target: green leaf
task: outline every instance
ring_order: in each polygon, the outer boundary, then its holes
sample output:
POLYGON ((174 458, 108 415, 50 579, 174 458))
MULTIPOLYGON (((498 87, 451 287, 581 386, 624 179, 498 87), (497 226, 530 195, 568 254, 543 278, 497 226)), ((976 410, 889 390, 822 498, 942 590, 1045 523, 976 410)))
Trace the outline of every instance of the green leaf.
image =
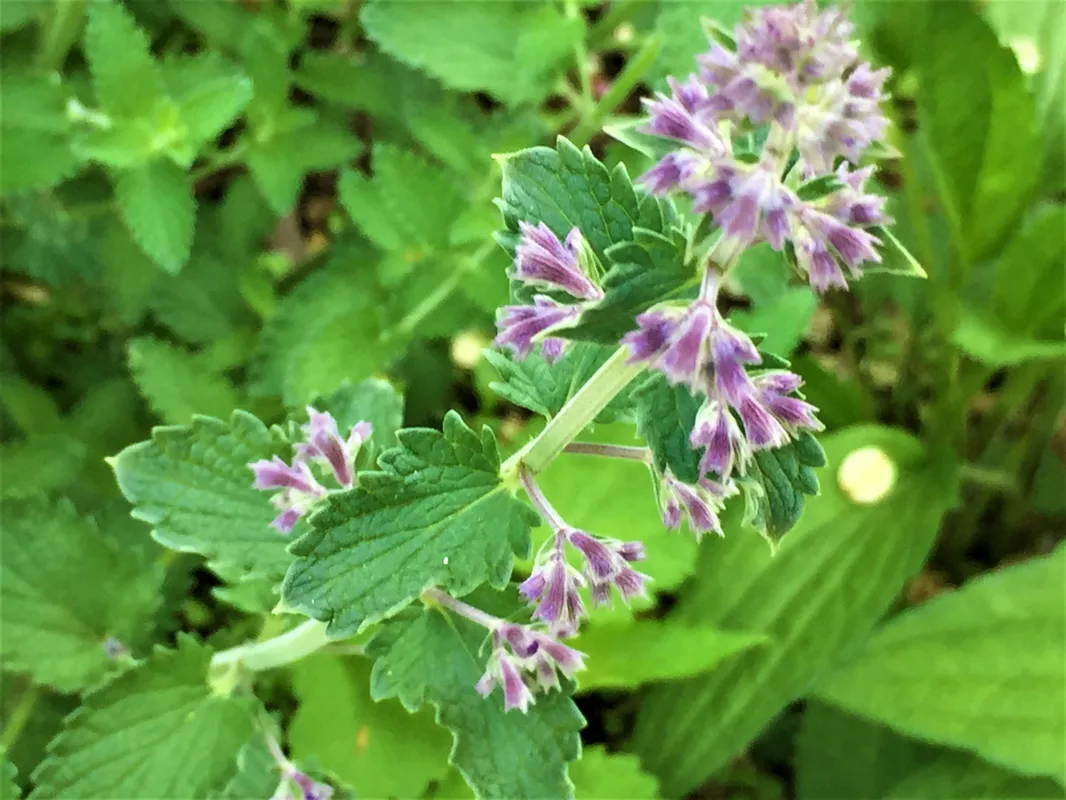
POLYGON ((729 274, 729 280, 734 281, 739 285, 740 290, 750 298, 757 311, 762 306, 772 304, 793 290, 790 284, 792 273, 786 258, 782 253, 773 250, 768 243, 762 243, 743 251, 737 264, 729 274))
POLYGON ((647 683, 687 677, 710 671, 722 662, 742 651, 767 643, 763 634, 724 631, 710 626, 695 626, 673 620, 647 620, 631 621, 624 620, 585 626, 577 637, 568 643, 586 655, 586 670, 579 675, 579 691, 630 688, 647 683))
MULTIPOLYGON (((639 563, 639 570, 652 578, 650 589, 654 592, 667 592, 677 587, 694 571, 698 548, 695 538, 686 532, 668 531, 662 524, 656 498, 657 487, 647 467, 638 461, 614 459, 574 454, 565 454, 553 461, 546 471, 538 476, 538 484, 557 510, 570 525, 595 533, 626 540, 640 540, 646 545, 647 558, 639 563)), ((630 424, 617 423, 610 425, 598 425, 582 434, 581 441, 629 445, 640 445, 630 424)), ((654 597, 646 599, 635 598, 629 607, 622 603, 598 607, 591 612, 593 623, 632 619, 634 611, 654 605, 654 597)), ((552 534, 546 525, 534 531, 534 548, 539 548, 552 534)), ((580 565, 579 557, 572 549, 569 554, 575 567, 580 565)))
POLYGON ((373 433, 369 443, 365 443, 361 452, 368 451, 367 463, 374 463, 377 454, 384 450, 398 446, 396 434, 403 424, 404 397, 387 381, 379 379, 369 379, 356 384, 346 384, 322 401, 321 409, 331 412, 342 431, 348 430, 360 421, 369 421, 373 427, 373 433))
POLYGON ((574 785, 575 797, 579 800, 651 800, 660 797, 658 783, 654 777, 644 772, 637 757, 627 753, 608 753, 603 745, 583 748, 580 759, 570 766, 570 778, 574 785))
POLYGON ((802 431, 797 438, 780 448, 756 451, 748 473, 740 483, 745 495, 745 523, 750 525, 774 545, 801 519, 806 503, 806 496, 818 496, 819 482, 814 469, 826 466, 825 454, 817 439, 808 431, 802 431))
POLYGON ((999 768, 967 754, 950 752, 944 754, 898 783, 891 791, 884 796, 885 800, 912 800, 916 798, 929 798, 933 800, 1002 800, 1007 797, 1016 800, 1050 800, 1066 797, 1062 787, 1050 779, 1028 778, 999 768))
MULTIPOLYGON (((796 793, 799 800, 849 800, 853 798, 882 798, 905 777, 939 757, 941 751, 930 745, 902 736, 887 728, 838 710, 819 701, 812 700, 807 703, 796 740, 796 793)), ((922 792, 912 797, 927 797, 922 792)))
POLYGON ((100 532, 91 518, 79 516, 68 500, 51 504, 40 498, 3 504, 4 525, 0 526, 0 539, 4 556, 0 563, 0 628, 5 643, 3 657, 5 668, 29 673, 35 681, 68 692, 81 690, 98 681, 116 665, 105 649, 105 642, 113 637, 129 648, 156 611, 161 574, 134 551, 120 548, 118 542, 100 532))
POLYGON ((236 771, 238 751, 250 736, 253 725, 253 702, 248 698, 232 698, 214 694, 206 681, 211 650, 180 633, 176 650, 157 649, 145 662, 85 695, 82 706, 65 721, 64 729, 51 745, 49 757, 35 770, 33 799, 60 798, 144 797, 199 798, 213 789, 221 789, 236 771))
POLYGON ((1066 341, 1042 341, 1034 339, 1018 331, 1003 327, 997 321, 963 306, 951 341, 967 354, 990 367, 997 368, 1016 365, 1030 361, 1063 359, 1066 355, 1066 341))
POLYGON ((288 407, 302 404, 317 396, 330 393, 346 381, 358 381, 387 366, 396 351, 392 345, 381 341, 382 324, 377 287, 372 269, 365 263, 371 259, 364 248, 342 246, 337 246, 329 264, 316 271, 284 298, 262 331, 252 366, 253 379, 252 392, 259 395, 280 395, 288 407), (360 346, 353 349, 352 342, 359 342, 360 346))
POLYGON ((251 323, 253 319, 240 294, 239 273, 225 256, 196 252, 179 275, 160 275, 150 298, 152 312, 156 319, 179 338, 193 344, 208 345, 232 336, 245 323, 251 323))
POLYGON ((604 125, 603 132, 612 138, 649 158, 657 161, 677 148, 670 140, 643 132, 639 129, 647 125, 647 119, 642 117, 620 119, 614 122, 604 125))
POLYGON ((5 750, 0 757, 0 796, 8 800, 17 800, 23 796, 17 783, 18 771, 14 764, 8 758, 5 750))
POLYGON ((252 98, 252 84, 248 78, 213 51, 190 57, 164 62, 164 77, 172 97, 179 107, 181 117, 194 148, 198 148, 216 137, 240 115, 252 98))
POLYGON ((1066 209, 1061 205, 1043 205, 1034 212, 1007 245, 995 263, 995 279, 988 300, 992 312, 1002 326, 1023 334, 1059 335, 1066 301, 1066 271, 1061 269, 1066 255, 1066 209))
POLYGON ((804 338, 811 324, 817 303, 816 295, 807 287, 787 288, 780 296, 766 302, 759 303, 750 311, 739 310, 731 313, 729 321, 741 330, 751 335, 759 334, 764 336, 759 345, 760 349, 785 356, 790 355, 804 338))
POLYGON ((468 3, 455 1, 433 3, 374 0, 361 7, 360 20, 369 37, 385 52, 402 62, 423 69, 451 88, 466 91, 487 91, 505 103, 514 104, 543 99, 552 91, 554 80, 562 65, 584 33, 580 19, 566 17, 554 6, 520 2, 468 3))
POLYGON ((129 446, 111 461, 120 489, 133 506, 133 516, 153 526, 153 535, 161 544, 175 550, 200 553, 225 568, 279 578, 292 559, 285 550, 290 540, 268 526, 276 514, 269 501, 269 494, 252 488, 253 476, 249 463, 277 455, 289 459, 292 448, 278 427, 270 429, 249 413, 235 410, 228 424, 210 417, 195 417, 190 425, 154 428, 151 440, 129 446))
MULTIPOLYGON (((520 361, 514 361, 505 354, 491 350, 483 351, 484 358, 499 372, 505 383, 494 382, 489 387, 509 401, 549 418, 555 416, 561 409, 612 354, 615 348, 584 342, 574 342, 569 345, 560 359, 550 364, 537 352, 520 361)), ((629 392, 623 392, 614 398, 597 418, 598 422, 610 422, 625 414, 629 401, 629 392)))
POLYGON ((338 191, 345 209, 366 236, 385 251, 401 253, 409 260, 413 261, 430 254, 447 242, 452 225, 467 203, 454 176, 414 154, 393 145, 381 143, 375 145, 373 152, 373 178, 368 178, 358 172, 345 171, 339 180, 338 191))
POLYGON ((431 586, 440 586, 454 595, 465 595, 484 582, 502 588, 510 578, 514 556, 527 557, 530 550, 529 526, 537 524, 538 517, 499 480, 500 455, 491 429, 484 427, 480 436, 466 426, 454 410, 446 415, 442 431, 414 427, 397 433, 401 446, 379 456, 380 471, 360 473, 357 489, 329 497, 328 505, 312 517, 312 531, 292 544, 291 552, 298 557, 286 576, 282 591, 283 601, 291 608, 328 623, 330 637, 345 637, 394 613, 431 586))
POLYGON ((957 478, 953 463, 926 455, 917 441, 900 431, 869 426, 848 429, 823 440, 831 474, 836 475, 845 457, 861 447, 878 447, 896 466, 895 482, 877 502, 858 505, 832 480, 824 482, 823 493, 773 555, 762 540, 725 521, 726 537, 704 540, 698 576, 673 612, 682 620, 732 631, 763 633, 772 644, 744 652, 708 675, 653 688, 639 711, 633 743, 644 764, 663 781, 665 796, 678 796, 699 784, 745 747, 781 709, 805 693, 811 683, 846 649, 855 645, 887 610, 904 582, 918 570, 934 543, 942 513, 956 501, 957 478))
POLYGON ((885 624, 854 659, 826 677, 817 692, 822 699, 910 735, 974 751, 989 760, 1024 773, 1066 779, 1066 756, 1061 744, 1066 738, 1066 665, 1060 656, 1066 649, 1066 606, 1062 602, 1062 577, 1066 568, 1066 548, 1060 546, 1053 554, 976 578, 958 591, 941 595, 885 624))
POLYGON ((931 4, 925 11, 924 35, 915 53, 919 75, 918 86, 919 124, 932 149, 933 157, 953 211, 958 218, 969 259, 975 262, 991 253, 1026 206, 1041 172, 1042 153, 1033 100, 1013 53, 998 43, 995 35, 976 9, 962 3, 931 4))
POLYGON ((25 440, 0 444, 0 461, 3 465, 3 480, 0 484, 0 497, 28 497, 64 489, 76 481, 84 465, 87 453, 84 443, 66 434, 33 435, 25 440))
POLYGON ((168 424, 186 424, 195 413, 225 418, 238 404, 237 392, 224 377, 203 368, 196 356, 183 349, 150 337, 133 338, 128 344, 128 354, 131 373, 139 389, 157 414, 168 424))
POLYGON ((899 240, 887 226, 873 226, 868 230, 882 241, 881 255, 883 261, 879 264, 872 264, 864 270, 864 274, 871 274, 884 273, 924 279, 928 277, 927 273, 915 257, 899 240))
POLYGON ((633 240, 633 227, 640 227, 657 234, 667 234, 677 222, 676 212, 669 201, 661 201, 635 189, 623 166, 609 170, 586 148, 580 150, 563 137, 559 137, 555 148, 535 147, 499 157, 502 173, 502 197, 498 204, 502 211, 507 231, 500 234, 502 242, 513 252, 521 220, 530 223, 544 222, 559 238, 567 235, 573 226, 578 226, 602 265, 610 264, 606 252, 612 245, 633 240))
POLYGON ((193 239, 195 224, 195 205, 190 180, 182 169, 170 161, 156 160, 135 168, 120 172, 115 176, 114 187, 121 216, 139 246, 167 272, 176 274, 188 259, 193 239))
POLYGON ((33 75, 5 74, 0 85, 0 107, 4 108, 0 122, 0 197, 29 190, 49 188, 74 174, 80 163, 71 146, 70 125, 65 112, 67 97, 63 85, 57 81, 33 75))
POLYGON ((149 39, 122 5, 114 0, 104 0, 90 5, 85 35, 85 54, 88 61, 98 102, 108 113, 120 117, 132 118, 151 115, 159 99, 166 98, 166 89, 161 72, 151 55, 149 39))
POLYGON ((237 771, 219 795, 228 800, 266 800, 273 797, 279 783, 279 774, 276 760, 267 746, 266 740, 261 730, 256 730, 248 741, 240 750, 237 756, 237 771))
POLYGON ((435 608, 420 610, 410 609, 385 624, 367 646, 367 653, 376 659, 371 678, 371 695, 377 700, 395 697, 412 713, 428 702, 437 708, 437 722, 452 731, 454 743, 450 759, 480 798, 569 798, 574 794, 566 773, 567 763, 577 759, 581 750, 578 732, 585 721, 567 693, 559 690, 537 696, 537 701, 525 715, 517 711, 505 712, 499 692, 483 699, 473 687, 483 673, 490 649, 484 646, 487 631, 469 621, 435 608))
POLYGON ((653 372, 633 391, 635 418, 638 434, 645 438, 652 452, 656 469, 662 474, 669 470, 679 479, 690 484, 696 484, 701 476, 699 467, 700 453, 692 447, 689 438, 702 401, 691 393, 686 386, 671 386, 660 372, 653 372))
POLYGON ((632 242, 620 243, 606 250, 611 266, 603 280, 604 298, 583 314, 578 325, 559 332, 562 337, 596 341, 604 344, 615 343, 626 333, 633 329, 636 316, 659 302, 679 298, 699 282, 693 266, 685 262, 686 238, 679 230, 672 230, 668 236, 634 227, 632 242))
POLYGON ((370 695, 371 662, 365 659, 314 656, 298 663, 293 670, 293 689, 300 703, 287 734, 295 757, 305 760, 311 759, 323 768, 333 772, 362 797, 419 797, 430 781, 442 779, 448 771, 449 736, 437 726, 428 708, 411 715, 396 700, 372 701, 370 695))

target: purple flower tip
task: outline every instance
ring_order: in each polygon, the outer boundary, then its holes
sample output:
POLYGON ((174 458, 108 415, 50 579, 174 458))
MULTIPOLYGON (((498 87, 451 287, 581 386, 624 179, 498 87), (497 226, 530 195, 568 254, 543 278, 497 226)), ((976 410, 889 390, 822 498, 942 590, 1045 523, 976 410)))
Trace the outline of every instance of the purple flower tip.
POLYGON ((302 427, 305 437, 305 442, 297 447, 298 458, 319 461, 330 469, 338 483, 344 488, 352 488, 354 481, 354 461, 360 447, 372 432, 372 425, 365 421, 357 423, 350 431, 347 440, 341 437, 336 420, 327 412, 320 412, 308 406, 309 423, 302 427))
POLYGON ((643 544, 639 542, 623 542, 613 539, 595 537, 578 529, 568 529, 565 533, 570 544, 581 553, 584 559, 584 574, 592 588, 591 597, 594 604, 599 605, 609 600, 611 586, 615 587, 622 595, 625 600, 644 593, 644 583, 648 577, 629 568, 630 563, 643 559, 645 554, 643 544))
POLYGON ((579 305, 563 305, 546 296, 539 295, 534 298, 534 305, 503 307, 498 313, 497 325, 499 333, 494 342, 498 346, 507 347, 513 351, 516 357, 523 358, 529 354, 535 341, 545 333, 575 325, 581 314, 583 308, 579 305))
POLYGON ((704 479, 697 485, 689 485, 677 479, 668 471, 661 479, 660 490, 660 503, 663 509, 664 524, 671 528, 677 528, 683 515, 688 518, 690 528, 699 540, 707 532, 713 532, 721 536, 723 532, 719 520, 724 498, 736 491, 735 485, 730 478, 724 483, 717 483, 704 479))
POLYGON ((582 267, 582 239, 578 227, 572 228, 564 242, 560 241, 546 224, 542 222, 535 226, 520 221, 521 238, 516 248, 514 268, 510 275, 514 279, 544 288, 562 290, 578 300, 600 300, 604 293, 588 276, 582 267))
POLYGON ((514 623, 501 622, 493 632, 493 650, 485 672, 474 687, 483 697, 487 697, 498 685, 503 690, 505 710, 517 709, 524 713, 535 700, 534 691, 546 691, 559 687, 558 672, 570 678, 584 667, 583 654, 566 646, 551 636, 514 623))

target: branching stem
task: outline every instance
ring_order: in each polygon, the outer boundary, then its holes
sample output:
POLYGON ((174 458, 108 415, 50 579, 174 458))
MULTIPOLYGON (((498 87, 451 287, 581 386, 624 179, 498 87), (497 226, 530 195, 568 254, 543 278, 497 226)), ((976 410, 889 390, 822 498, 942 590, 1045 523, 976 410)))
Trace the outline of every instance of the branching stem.
POLYGON ((323 647, 328 643, 325 624, 316 620, 308 620, 288 632, 261 642, 257 642, 228 649, 215 654, 211 662, 212 670, 223 670, 238 664, 253 671, 265 671, 297 661, 323 647))
POLYGON ((610 402, 620 392, 644 369, 643 364, 631 365, 627 363, 629 353, 623 346, 613 354, 582 387, 536 437, 504 463, 501 468, 501 474, 505 479, 515 476, 521 464, 533 475, 543 471, 610 402))

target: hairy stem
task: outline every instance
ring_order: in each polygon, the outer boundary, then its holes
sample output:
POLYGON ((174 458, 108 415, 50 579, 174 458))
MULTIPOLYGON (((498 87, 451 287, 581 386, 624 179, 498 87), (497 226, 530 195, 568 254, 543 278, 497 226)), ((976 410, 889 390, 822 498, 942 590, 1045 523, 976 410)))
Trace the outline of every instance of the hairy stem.
POLYGON ((315 620, 308 620, 288 632, 264 641, 243 645, 222 651, 214 655, 211 662, 212 669, 221 669, 239 664, 253 671, 262 671, 271 669, 297 661, 323 647, 328 643, 326 636, 326 624, 315 620))
POLYGON ((628 355, 627 349, 623 347, 616 351, 549 422, 539 435, 507 460, 501 467, 501 475, 506 478, 514 475, 520 466, 524 466, 532 475, 543 471, 610 402, 621 391, 644 369, 643 365, 631 365, 627 363, 628 355))
POLYGON ((499 623, 500 619, 478 609, 455 598, 438 588, 431 588, 422 593, 422 599, 432 604, 447 608, 481 626, 491 630, 499 623))
POLYGON ((604 444, 585 442, 571 442, 565 446, 563 452, 638 461, 649 465, 652 459, 651 450, 646 447, 604 444))
POLYGON ((544 521, 548 523, 551 528, 558 530, 565 527, 565 523, 536 483, 532 474, 527 468, 520 466, 519 471, 520 480, 533 505, 544 521))

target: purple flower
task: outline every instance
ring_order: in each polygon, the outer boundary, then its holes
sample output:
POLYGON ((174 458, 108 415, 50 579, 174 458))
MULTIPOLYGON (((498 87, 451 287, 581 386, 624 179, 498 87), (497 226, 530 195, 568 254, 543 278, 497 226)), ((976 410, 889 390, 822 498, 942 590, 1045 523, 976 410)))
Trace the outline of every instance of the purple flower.
POLYGON ((510 348, 518 358, 523 358, 531 352, 535 340, 544 334, 572 326, 578 321, 582 311, 581 305, 564 305, 544 295, 534 297, 534 305, 504 307, 498 312, 497 323, 499 333, 494 341, 496 345, 510 348))
POLYGON ((349 433, 347 440, 341 438, 336 420, 327 412, 320 412, 308 406, 309 423, 301 427, 307 441, 297 447, 297 458, 302 460, 317 461, 330 469, 338 483, 345 489, 352 488, 354 480, 354 460, 361 446, 371 435, 373 426, 368 422, 362 421, 353 426, 349 433))
POLYGON ((725 145, 719 134, 704 120, 702 112, 707 103, 707 89, 701 86, 693 75, 684 85, 671 78, 672 97, 657 92, 656 99, 641 99, 649 114, 649 121, 639 130, 649 134, 679 141, 699 152, 718 155, 725 152, 725 145))
POLYGON ((587 613, 578 591, 587 584, 580 573, 566 562, 564 549, 565 535, 560 532, 553 537, 550 550, 538 556, 530 577, 519 586, 520 593, 531 603, 536 603, 532 617, 543 621, 554 635, 563 637, 572 636, 577 632, 581 620, 587 613))
POLYGON ((635 596, 642 596, 645 592, 644 584, 648 577, 632 569, 629 564, 645 557, 643 545, 638 542, 626 542, 592 536, 582 530, 568 529, 567 539, 584 557, 584 574, 592 587, 591 597, 594 604, 599 605, 607 601, 610 587, 615 586, 626 601, 635 596))
POLYGON ((525 713, 535 700, 533 689, 544 691, 559 687, 558 672, 570 678, 584 667, 583 654, 562 644, 552 637, 524 626, 501 621, 492 632, 493 650, 484 673, 474 688, 485 698, 499 685, 503 690, 505 710, 509 711, 516 708, 525 713))
POLYGON ((541 355, 548 364, 554 363, 560 359, 564 353, 568 343, 567 340, 555 337, 547 337, 542 340, 541 345, 541 355))
POLYGON ((709 166, 710 162, 691 151, 681 150, 666 154, 659 160, 657 164, 640 177, 639 182, 653 194, 658 195, 664 195, 676 189, 681 188, 692 178, 709 166))
POLYGON ((733 472, 735 464, 746 465, 751 456, 751 448, 737 421, 729 410, 728 404, 717 400, 710 400, 701 407, 690 435, 690 442, 694 448, 706 447, 700 463, 701 473, 714 473, 726 480, 733 472))
POLYGON ((886 197, 866 192, 865 185, 867 181, 873 174, 874 170, 873 166, 851 171, 846 163, 842 163, 837 171, 837 176, 844 185, 817 204, 821 209, 846 225, 866 226, 871 225, 887 225, 892 223, 892 219, 884 212, 886 197))
POLYGON ((808 275, 810 283, 816 290, 823 292, 830 286, 847 287, 847 282, 837 262, 842 262, 854 277, 861 276, 864 261, 880 263, 881 257, 875 248, 881 241, 859 227, 850 226, 829 214, 806 205, 794 215, 792 225, 794 246, 798 264, 808 275))
POLYGON ((520 221, 521 239, 516 248, 514 269, 510 274, 511 278, 544 288, 561 290, 578 299, 595 300, 602 298, 603 292, 586 274, 581 265, 582 238, 578 227, 573 227, 562 244, 543 221, 536 226, 520 221))
POLYGON ((267 491, 279 489, 270 499, 272 505, 280 512, 270 524, 280 533, 286 535, 290 533, 300 518, 306 514, 317 501, 326 496, 327 490, 316 480, 305 462, 297 460, 290 466, 275 455, 271 460, 259 460, 248 465, 255 475, 254 488, 267 491))
POLYGON ((326 491, 313 476, 307 464, 302 461, 295 461, 291 466, 275 455, 271 460, 259 460, 248 465, 254 472, 253 488, 261 490, 290 489, 307 494, 321 495, 326 491))
POLYGON ((738 491, 732 480, 727 478, 726 482, 720 483, 702 478, 696 486, 679 481, 668 471, 662 477, 660 483, 660 502, 663 524, 670 529, 679 528, 683 515, 689 519, 689 527, 699 540, 705 533, 713 531, 719 535, 723 535, 719 519, 719 514, 724 505, 724 499, 738 491))
POLYGON ((281 780, 271 800, 330 800, 334 792, 333 788, 327 784, 317 782, 308 775, 300 770, 286 758, 275 738, 271 734, 266 733, 266 744, 281 773, 281 780), (295 785, 297 792, 293 791, 295 785))
POLYGON ((760 402, 782 425, 792 431, 797 431, 801 429, 821 430, 823 426, 815 417, 817 408, 792 394, 798 390, 802 381, 796 374, 785 372, 772 372, 757 376, 753 381, 760 402))

